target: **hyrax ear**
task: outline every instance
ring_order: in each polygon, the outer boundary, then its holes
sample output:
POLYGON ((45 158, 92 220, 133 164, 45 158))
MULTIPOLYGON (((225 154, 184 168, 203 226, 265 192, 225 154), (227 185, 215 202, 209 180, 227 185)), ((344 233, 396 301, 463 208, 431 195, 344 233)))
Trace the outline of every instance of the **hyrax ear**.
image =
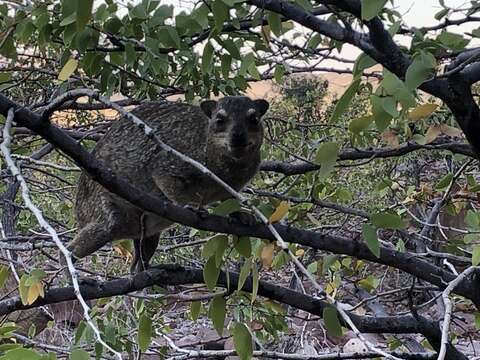
POLYGON ((216 109, 217 105, 217 101, 213 100, 206 100, 200 103, 200 107, 207 117, 211 117, 214 110, 216 109))
POLYGON ((267 111, 269 107, 269 103, 266 100, 260 99, 256 100, 254 100, 255 108, 259 116, 263 116, 267 111))

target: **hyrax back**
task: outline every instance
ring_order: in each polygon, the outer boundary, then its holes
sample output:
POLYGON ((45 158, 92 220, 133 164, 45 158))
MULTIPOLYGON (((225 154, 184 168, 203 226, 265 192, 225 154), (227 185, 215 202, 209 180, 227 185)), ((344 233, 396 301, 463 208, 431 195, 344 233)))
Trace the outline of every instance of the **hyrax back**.
MULTIPOLYGON (((175 149, 203 164, 238 191, 252 178, 258 169, 263 133, 261 118, 269 107, 265 100, 251 100, 246 97, 227 97, 217 101, 205 101, 198 107, 182 103, 154 102, 142 104, 131 112, 150 126, 158 137, 175 149)), ((219 185, 190 165, 164 151, 139 128, 126 118, 122 118, 115 122, 93 150, 93 154, 117 174, 127 178, 131 184, 142 190, 182 205, 202 206, 229 197, 228 193, 219 185)), ((146 267, 157 246, 160 231, 171 224, 168 220, 142 210, 111 193, 82 173, 79 180, 75 208, 79 231, 69 247, 76 259, 89 255, 110 241, 129 238, 134 239, 135 249, 134 266, 137 271, 146 267)))

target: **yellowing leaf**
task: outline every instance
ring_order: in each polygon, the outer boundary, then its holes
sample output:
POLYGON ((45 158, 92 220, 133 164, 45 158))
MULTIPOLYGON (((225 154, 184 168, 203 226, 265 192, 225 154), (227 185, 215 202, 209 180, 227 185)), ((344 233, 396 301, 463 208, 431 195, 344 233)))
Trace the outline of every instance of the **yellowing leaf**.
POLYGON ((58 76, 58 80, 64 81, 68 79, 74 72, 76 69, 78 65, 78 61, 72 58, 67 61, 67 62, 63 67, 60 72, 58 76))
POLYGON ((329 295, 333 297, 335 297, 336 291, 336 287, 334 283, 333 282, 329 282, 325 287, 325 292, 329 295))
POLYGON ((414 121, 422 119, 427 117, 431 114, 437 109, 438 105, 432 103, 429 103, 418 106, 411 111, 409 112, 408 117, 410 120, 414 121))
POLYGON ((26 284, 26 283, 29 278, 30 277, 26 274, 24 274, 20 279, 18 290, 21 300, 21 301, 23 305, 27 305, 28 303, 28 294, 29 288, 26 284))
POLYGON ((263 266, 267 268, 271 267, 272 261, 273 263, 274 253, 274 245, 273 243, 269 243, 263 247, 261 254, 261 258, 263 266))
POLYGON ((472 265, 474 266, 478 266, 480 263, 480 245, 479 247, 478 245, 474 247, 472 257, 472 265))
POLYGON ((450 126, 449 126, 445 124, 441 124, 440 127, 442 133, 451 137, 462 137, 463 133, 460 129, 450 126))
POLYGON ((270 215, 269 222, 271 224, 279 221, 287 214, 290 207, 288 202, 286 201, 281 201, 279 205, 271 216, 270 215))
POLYGON ((44 292, 43 285, 41 282, 36 282, 28 289, 27 298, 27 305, 31 305, 32 304, 36 301, 38 297, 42 297, 44 296, 44 292))
POLYGON ((296 256, 299 257, 303 256, 305 252, 305 250, 303 249, 297 249, 295 253, 296 256))
POLYGON ((425 136, 427 144, 433 142, 438 136, 442 134, 442 132, 440 126, 436 125, 433 125, 429 127, 425 136))
POLYGON ((394 131, 390 129, 386 129, 382 134, 382 139, 385 143, 394 148, 399 146, 399 140, 398 136, 395 131, 394 131))
POLYGON ((261 33, 264 38, 265 42, 268 44, 271 40, 270 26, 268 25, 266 25, 261 27, 261 33))
POLYGON ((123 242, 119 242, 121 243, 115 243, 113 246, 114 251, 118 253, 121 257, 126 259, 126 261, 131 261, 133 258, 133 256, 131 252, 123 242))

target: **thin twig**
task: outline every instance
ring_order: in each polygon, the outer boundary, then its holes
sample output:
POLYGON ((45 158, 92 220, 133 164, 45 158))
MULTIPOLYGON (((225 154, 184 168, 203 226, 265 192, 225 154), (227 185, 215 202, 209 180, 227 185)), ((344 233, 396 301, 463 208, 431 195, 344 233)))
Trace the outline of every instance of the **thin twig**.
POLYGON ((89 313, 90 309, 80 292, 77 273, 72 261, 70 253, 60 240, 56 231, 45 219, 40 209, 35 206, 31 200, 28 187, 26 182, 15 163, 11 155, 10 148, 11 138, 10 131, 12 126, 14 115, 14 109, 10 107, 3 131, 3 141, 0 146, 0 149, 4 156, 7 166, 12 174, 20 184, 22 197, 25 204, 34 215, 39 223, 49 234, 65 258, 68 270, 70 274, 75 294, 84 311, 85 320, 95 333, 98 342, 115 355, 118 359, 122 360, 121 354, 113 349, 103 340, 99 331, 92 319, 89 313))
POLYGON ((480 266, 471 266, 464 271, 456 278, 450 282, 443 292, 442 297, 445 307, 445 313, 442 328, 441 347, 438 353, 438 360, 444 360, 448 343, 449 331, 453 306, 449 296, 459 284, 471 274, 476 271, 480 270, 480 266))

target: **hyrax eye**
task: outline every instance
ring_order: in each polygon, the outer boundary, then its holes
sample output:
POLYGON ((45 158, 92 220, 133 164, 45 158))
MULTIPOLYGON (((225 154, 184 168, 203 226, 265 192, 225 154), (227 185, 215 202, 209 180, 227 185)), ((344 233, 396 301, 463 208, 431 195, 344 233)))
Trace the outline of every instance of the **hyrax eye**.
POLYGON ((247 119, 249 123, 253 124, 257 124, 258 123, 258 119, 256 115, 254 114, 250 114, 252 115, 249 115, 247 119))

